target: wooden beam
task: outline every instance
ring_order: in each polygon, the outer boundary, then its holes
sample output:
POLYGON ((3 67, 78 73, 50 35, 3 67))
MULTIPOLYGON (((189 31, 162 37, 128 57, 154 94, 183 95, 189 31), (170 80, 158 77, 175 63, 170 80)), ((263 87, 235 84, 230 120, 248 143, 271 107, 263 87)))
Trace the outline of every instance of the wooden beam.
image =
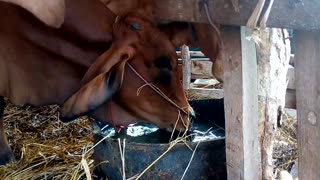
POLYGON ((193 78, 198 75, 198 78, 201 74, 204 77, 209 77, 214 78, 212 74, 212 62, 210 61, 201 61, 195 60, 197 61, 192 61, 191 64, 191 78, 193 78))
POLYGON ((190 58, 189 47, 185 45, 184 44, 181 48, 182 67, 183 72, 183 87, 185 90, 189 89, 191 80, 191 62, 190 58))
POLYGON ((295 71, 294 67, 290 66, 289 67, 287 73, 287 80, 289 81, 288 84, 287 89, 295 90, 296 89, 295 84, 295 71))
POLYGON ((294 66, 295 57, 293 53, 292 55, 291 53, 290 58, 289 64, 292 66, 294 66))
MULTIPOLYGON (((210 61, 210 59, 205 57, 201 58, 203 57, 199 57, 197 58, 192 58, 189 60, 193 61, 197 60, 204 61, 210 61)), ((183 59, 179 58, 178 58, 179 61, 183 59)))
POLYGON ((209 99, 219 99, 224 98, 224 90, 222 89, 210 89, 198 88, 192 87, 187 91, 193 94, 197 95, 197 97, 205 99, 211 98, 209 99))
MULTIPOLYGON (((190 57, 205 57, 205 55, 200 51, 189 51, 190 55, 190 57)), ((181 51, 176 51, 177 55, 180 56, 181 56, 181 51)))
POLYGON ((226 57, 224 62, 225 74, 224 90, 225 96, 224 100, 225 104, 226 132, 226 148, 228 179, 241 179, 252 180, 261 179, 261 157, 259 149, 260 146, 258 128, 258 112, 257 67, 256 52, 254 43, 245 38, 250 35, 248 29, 241 27, 241 39, 240 36, 240 28, 233 28, 229 27, 225 32, 228 34, 222 34, 224 41, 226 52, 226 57))
MULTIPOLYGON (((279 1, 274 1, 267 24, 268 27, 288 28, 297 29, 320 29, 320 15, 319 11, 320 7, 320 0, 277 0, 279 1)), ((208 19, 203 8, 203 0, 163 0, 159 1, 155 1, 157 5, 156 12, 157 17, 161 20, 178 21, 200 22, 207 23, 208 19)), ((234 25, 238 26, 246 24, 254 9, 258 1, 259 0, 239 0, 239 12, 236 12, 231 0, 208 0, 208 7, 212 18, 216 23, 226 25, 234 25)))
POLYGON ((287 89, 285 97, 285 108, 296 109, 296 92, 295 90, 287 89))
POLYGON ((295 57, 300 60, 295 62, 296 74, 297 111, 298 127, 299 173, 299 179, 318 180, 320 176, 320 70, 320 31, 315 32, 295 31, 296 52, 295 57))
MULTIPOLYGON (((197 95, 197 97, 204 99, 210 98, 211 99, 217 99, 224 98, 224 90, 222 89, 211 89, 199 88, 193 87, 192 84, 190 88, 191 89, 187 90, 193 94, 197 95)), ((296 92, 297 91, 288 89, 286 93, 286 97, 285 108, 294 109, 296 109, 296 92)))

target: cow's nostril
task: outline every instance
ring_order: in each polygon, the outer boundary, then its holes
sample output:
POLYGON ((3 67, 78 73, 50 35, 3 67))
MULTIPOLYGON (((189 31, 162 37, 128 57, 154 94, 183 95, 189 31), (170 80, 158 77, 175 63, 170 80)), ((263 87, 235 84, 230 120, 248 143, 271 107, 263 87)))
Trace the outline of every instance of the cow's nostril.
POLYGON ((189 111, 189 116, 191 119, 195 119, 196 117, 195 113, 194 112, 194 111, 190 112, 189 111))
POLYGON ((189 106, 188 110, 188 114, 190 118, 195 119, 196 117, 195 112, 191 106, 189 106))

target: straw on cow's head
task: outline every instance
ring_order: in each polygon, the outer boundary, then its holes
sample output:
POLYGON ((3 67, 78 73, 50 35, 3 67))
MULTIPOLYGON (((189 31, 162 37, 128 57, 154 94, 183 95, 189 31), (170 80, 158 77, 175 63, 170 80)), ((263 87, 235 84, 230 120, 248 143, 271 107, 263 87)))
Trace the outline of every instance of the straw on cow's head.
MULTIPOLYGON (((65 102, 61 111, 61 119, 67 121, 89 113, 106 104, 112 100, 136 117, 155 124, 162 128, 175 128, 178 130, 184 130, 190 126, 188 115, 193 112, 189 105, 181 84, 178 69, 178 62, 175 48, 165 34, 158 30, 154 24, 148 20, 135 15, 129 15, 118 19, 114 26, 114 39, 112 47, 106 52, 100 56, 87 72, 83 80, 83 85, 81 89, 74 94, 65 102)), ((122 122, 116 116, 113 123, 118 125, 122 122)))

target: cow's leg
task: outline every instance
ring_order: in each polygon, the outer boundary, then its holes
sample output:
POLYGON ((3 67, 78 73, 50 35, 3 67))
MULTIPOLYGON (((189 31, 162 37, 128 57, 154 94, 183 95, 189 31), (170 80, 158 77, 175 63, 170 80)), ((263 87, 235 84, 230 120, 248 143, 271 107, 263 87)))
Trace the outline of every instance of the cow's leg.
POLYGON ((14 159, 13 153, 12 152, 8 144, 4 130, 3 120, 3 116, 4 110, 6 103, 5 105, 4 97, 0 96, 0 165, 3 165, 9 162, 14 159))

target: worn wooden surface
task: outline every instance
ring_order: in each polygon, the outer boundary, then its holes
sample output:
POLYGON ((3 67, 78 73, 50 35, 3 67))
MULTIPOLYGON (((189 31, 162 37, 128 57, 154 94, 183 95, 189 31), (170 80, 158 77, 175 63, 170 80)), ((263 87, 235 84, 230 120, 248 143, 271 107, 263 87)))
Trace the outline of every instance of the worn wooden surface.
POLYGON ((296 109, 296 91, 291 89, 287 89, 285 97, 285 108, 296 109))
MULTIPOLYGON (((279 0, 274 2, 267 23, 267 27, 293 28, 294 29, 320 29, 320 15, 319 11, 320 7, 320 0, 279 0)), ((208 21, 203 6, 203 0, 163 0, 155 2, 157 3, 156 13, 159 18, 163 20, 180 21, 203 22, 207 23, 208 21)), ((214 21, 220 24, 227 25, 246 25, 247 21, 251 15, 258 1, 259 0, 239 0, 239 7, 234 8, 231 0, 208 0, 208 5, 211 16, 214 21), (235 9, 239 9, 238 13, 235 9)))
POLYGON ((193 60, 191 66, 191 78, 194 79, 199 79, 209 77, 212 79, 215 77, 212 74, 212 62, 210 61, 203 61, 193 60))
MULTIPOLYGON (((210 61, 202 61, 194 60, 192 61, 191 62, 191 79, 212 79, 214 78, 211 72, 212 62, 210 61)), ((296 97, 295 88, 296 90, 295 83, 295 71, 294 67, 290 66, 288 69, 287 75, 288 83, 288 88, 286 93, 285 102, 285 107, 288 108, 292 109, 296 109, 296 97)), ((222 98, 224 97, 223 93, 223 89, 212 89, 194 88, 194 87, 191 82, 190 88, 190 91, 200 97, 207 98, 222 98)), ((182 66, 179 71, 182 77, 182 66)))
POLYGON ((183 79, 183 88, 185 89, 189 89, 190 84, 191 80, 191 62, 190 58, 189 47, 185 45, 184 44, 181 48, 182 67, 183 79))
POLYGON ((320 53, 320 32, 311 32, 295 31, 296 52, 295 57, 300 60, 295 62, 296 72, 297 109, 298 127, 299 172, 299 179, 306 180, 319 180, 320 176, 320 104, 320 53))
POLYGON ((295 57, 293 53, 292 55, 291 53, 290 58, 289 64, 294 67, 294 65, 295 57))
MULTIPOLYGON (((205 55, 200 51, 189 51, 191 59, 193 57, 204 57, 205 55)), ((176 51, 177 55, 180 56, 181 56, 181 51, 176 51)))
POLYGON ((189 88, 191 89, 187 90, 193 94, 197 95, 197 97, 200 97, 206 99, 208 98, 213 99, 217 99, 224 98, 224 90, 222 89, 212 89, 196 88, 189 88))
POLYGON ((294 67, 290 65, 288 69, 287 75, 288 85, 287 89, 295 90, 296 89, 295 84, 295 71, 294 67))
POLYGON ((242 41, 240 37, 240 28, 232 27, 225 27, 224 32, 228 34, 222 34, 224 41, 226 51, 224 64, 225 72, 225 77, 224 89, 225 99, 226 137, 226 151, 227 161, 228 179, 237 179, 254 180, 261 179, 260 155, 258 133, 258 117, 257 72, 257 64, 254 44, 245 38, 248 34, 249 35, 245 28, 242 28, 241 33, 242 41))
MULTIPOLYGON (((210 61, 196 60, 192 60, 191 62, 191 79, 210 79, 214 78, 211 71, 212 71, 212 62, 210 61)), ((295 71, 294 67, 290 65, 288 69, 287 75, 288 85, 288 89, 294 90, 296 89, 295 84, 295 71)), ((192 57, 190 58, 192 59, 192 57)))
POLYGON ((259 105, 259 129, 261 134, 262 179, 275 179, 274 172, 274 166, 272 156, 274 142, 277 130, 277 125, 280 120, 281 114, 285 106, 285 98, 287 86, 287 79, 286 77, 289 65, 290 55, 290 43, 287 38, 288 34, 286 30, 275 28, 268 28, 256 34, 261 41, 257 47, 258 79, 259 84, 258 89, 259 97, 258 101, 259 105))
MULTIPOLYGON (((222 89, 212 89, 198 88, 192 87, 192 84, 188 92, 192 92, 192 93, 197 95, 197 97, 217 99, 224 98, 224 90, 222 89)), ((287 90, 286 95, 286 97, 285 108, 294 109, 296 109, 296 95, 295 90, 287 90)))

